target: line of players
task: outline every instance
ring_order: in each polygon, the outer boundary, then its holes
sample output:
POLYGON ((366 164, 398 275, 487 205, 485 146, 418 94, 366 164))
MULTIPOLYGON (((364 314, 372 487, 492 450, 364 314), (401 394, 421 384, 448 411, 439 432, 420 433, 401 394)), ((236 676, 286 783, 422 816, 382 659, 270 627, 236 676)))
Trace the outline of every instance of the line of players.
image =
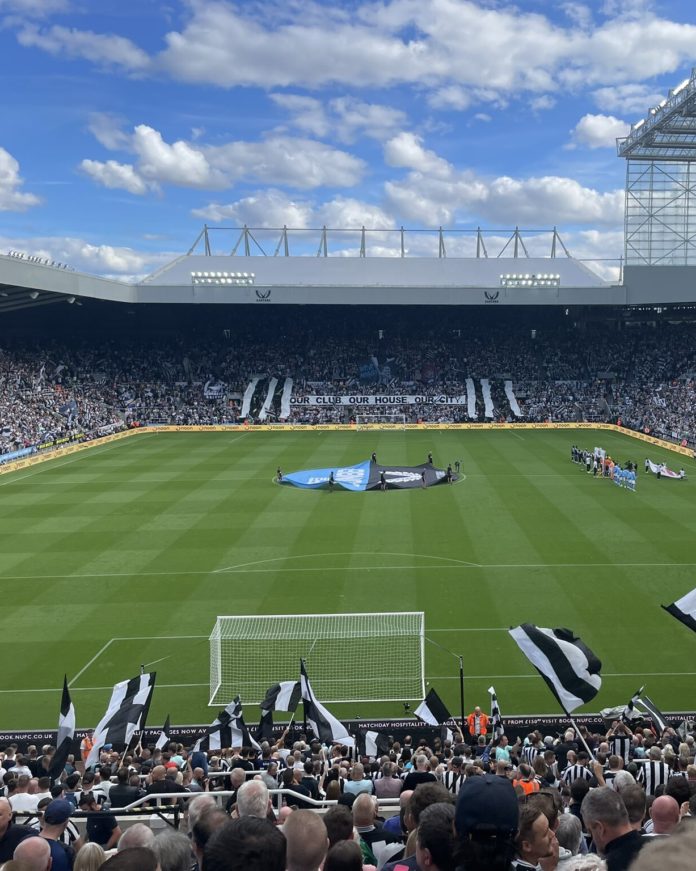
POLYGON ((623 467, 611 458, 596 450, 592 452, 584 450, 574 445, 571 448, 571 461, 585 468, 587 474, 592 474, 596 478, 606 478, 611 480, 618 486, 635 491, 637 480, 637 463, 628 460, 623 467))

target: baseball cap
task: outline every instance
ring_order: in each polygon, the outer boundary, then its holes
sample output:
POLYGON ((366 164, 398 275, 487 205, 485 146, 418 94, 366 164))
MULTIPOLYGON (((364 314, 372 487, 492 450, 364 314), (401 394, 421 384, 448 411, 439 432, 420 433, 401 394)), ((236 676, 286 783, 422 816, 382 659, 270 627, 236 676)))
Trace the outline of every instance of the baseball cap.
POLYGON ((455 816, 455 825, 458 835, 463 836, 476 833, 516 832, 518 828, 519 810, 517 796, 511 783, 507 778, 496 775, 487 774, 482 776, 472 776, 467 778, 460 790, 458 797, 455 816))
POLYGON ((64 799, 54 799, 48 804, 44 813, 44 819, 45 823, 51 825, 60 824, 68 820, 74 809, 74 805, 69 801, 64 799))

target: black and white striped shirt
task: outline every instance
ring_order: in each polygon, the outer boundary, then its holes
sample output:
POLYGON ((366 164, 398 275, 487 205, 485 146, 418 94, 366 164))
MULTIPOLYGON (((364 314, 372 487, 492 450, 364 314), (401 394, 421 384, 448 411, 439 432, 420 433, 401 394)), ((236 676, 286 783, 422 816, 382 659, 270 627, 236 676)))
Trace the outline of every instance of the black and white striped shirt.
POLYGON ((638 773, 637 782, 643 786, 647 795, 654 795, 658 786, 666 784, 672 773, 671 769, 666 763, 654 760, 650 760, 642 765, 638 773))
POLYGON ((534 745, 525 745, 521 751, 521 757, 523 761, 530 765, 533 765, 534 761, 538 756, 542 755, 543 751, 534 745))
POLYGON ((456 772, 452 770, 448 770, 443 773, 442 778, 442 782, 448 791, 455 795, 458 795, 460 788, 466 779, 466 775, 461 772, 456 772))
POLYGON ((563 783, 569 786, 576 780, 580 779, 591 780, 593 775, 591 771, 584 765, 580 764, 576 764, 566 767, 561 776, 563 783))
POLYGON ((624 735, 614 735, 609 741, 611 753, 622 758, 625 764, 628 764, 630 757, 630 752, 632 744, 632 740, 630 736, 624 735))

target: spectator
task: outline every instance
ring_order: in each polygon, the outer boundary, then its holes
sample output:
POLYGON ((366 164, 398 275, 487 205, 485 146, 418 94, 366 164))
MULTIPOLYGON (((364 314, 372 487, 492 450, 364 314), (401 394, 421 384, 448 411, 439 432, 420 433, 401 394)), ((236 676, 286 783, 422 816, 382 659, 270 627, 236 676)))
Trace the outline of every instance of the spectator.
POLYGON ((355 841, 349 840, 341 840, 329 848, 323 867, 323 871, 363 871, 364 867, 362 853, 359 846, 355 841))
POLYGON ((283 831, 287 844, 287 871, 319 871, 328 849, 328 838, 326 828, 321 817, 311 811, 305 810, 299 810, 291 814, 283 827, 283 831))
POLYGON ((182 833, 168 827, 160 832, 154 840, 154 853, 158 858, 161 871, 190 871, 191 865, 191 845, 189 839, 182 833))
POLYGON ((420 817, 416 837, 416 859, 418 867, 424 871, 450 871, 454 866, 453 862, 454 844, 454 827, 455 809, 451 803, 436 803, 426 807, 420 817))
POLYGON ((254 779, 246 782, 239 789, 237 795, 237 814, 240 818, 246 816, 253 816, 264 820, 272 810, 268 789, 263 781, 254 779))
POLYGON ((51 851, 46 841, 40 838, 28 838, 18 844, 14 852, 13 859, 25 871, 49 871, 52 867, 52 862, 51 851))
POLYGON ((606 857, 608 871, 626 871, 645 843, 638 832, 631 826, 623 800, 617 792, 608 787, 600 787, 589 792, 583 801, 581 811, 585 825, 593 840, 598 852, 606 857))
POLYGON ((80 850, 75 859, 73 867, 73 871, 98 871, 106 860, 106 856, 102 847, 95 843, 86 843, 80 850))
POLYGON ((663 795, 656 798, 653 802, 650 809, 650 817, 653 822, 653 827, 652 836, 670 836, 680 821, 680 806, 673 796, 663 795))
POLYGON ((12 809, 10 803, 6 798, 0 797, 0 863, 10 860, 13 856, 15 849, 23 839, 36 835, 34 830, 28 826, 12 824, 12 809))
POLYGON ((83 793, 80 798, 79 806, 81 810, 89 812, 86 825, 88 841, 100 844, 106 852, 116 846, 122 833, 115 816, 111 813, 103 810, 91 793, 83 793))

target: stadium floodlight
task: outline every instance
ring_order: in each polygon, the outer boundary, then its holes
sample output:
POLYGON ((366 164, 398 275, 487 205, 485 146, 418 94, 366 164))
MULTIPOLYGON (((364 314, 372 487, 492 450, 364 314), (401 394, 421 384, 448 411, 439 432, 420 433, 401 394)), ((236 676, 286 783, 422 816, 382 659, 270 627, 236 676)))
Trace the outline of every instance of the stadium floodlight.
POLYGON ((75 296, 71 296, 67 298, 67 302, 70 304, 74 304, 76 300, 75 296))
POLYGON ((299 660, 306 659, 314 692, 324 703, 410 700, 423 698, 425 694, 424 665, 424 613, 420 612, 229 616, 219 616, 210 637, 210 706, 222 705, 238 693, 247 704, 256 704, 262 700, 268 688, 279 681, 299 679, 299 660))
POLYGON ((34 291, 29 294, 30 299, 35 300, 38 298, 39 294, 37 291, 34 291))

